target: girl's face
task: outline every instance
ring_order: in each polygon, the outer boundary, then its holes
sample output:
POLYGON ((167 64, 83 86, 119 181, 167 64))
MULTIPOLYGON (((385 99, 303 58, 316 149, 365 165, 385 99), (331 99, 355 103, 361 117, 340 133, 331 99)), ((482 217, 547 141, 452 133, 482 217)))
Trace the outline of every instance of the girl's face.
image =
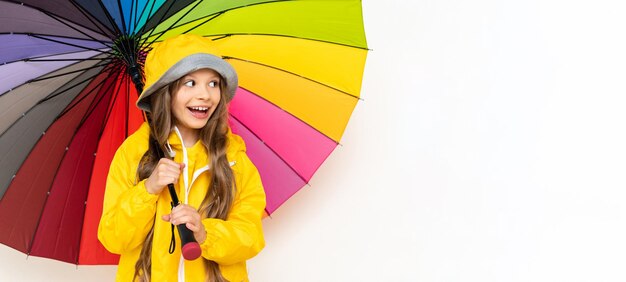
POLYGON ((192 134, 197 134, 201 128, 205 126, 221 100, 220 77, 218 73, 209 69, 201 69, 190 73, 181 78, 179 88, 172 93, 171 106, 174 122, 183 135, 192 134))

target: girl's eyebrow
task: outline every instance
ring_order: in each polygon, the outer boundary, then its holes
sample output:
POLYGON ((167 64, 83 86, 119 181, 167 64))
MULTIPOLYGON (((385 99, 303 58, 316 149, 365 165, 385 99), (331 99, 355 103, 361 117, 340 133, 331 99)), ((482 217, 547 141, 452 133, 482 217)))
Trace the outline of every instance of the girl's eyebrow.
MULTIPOLYGON (((182 77, 182 79, 184 79, 191 78, 196 79, 196 76, 195 76, 191 74, 188 74, 182 77)), ((209 74, 209 79, 215 79, 220 80, 220 76, 219 75, 215 75, 211 74, 210 76, 209 74)))

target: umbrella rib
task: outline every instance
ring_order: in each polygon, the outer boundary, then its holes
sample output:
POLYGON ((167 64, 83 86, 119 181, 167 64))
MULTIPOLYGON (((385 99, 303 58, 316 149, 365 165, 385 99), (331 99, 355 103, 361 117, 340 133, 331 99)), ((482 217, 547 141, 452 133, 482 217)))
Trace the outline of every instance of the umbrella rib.
MULTIPOLYGON (((82 241, 83 236, 80 236, 78 241, 77 244, 77 248, 78 252, 75 260, 77 265, 79 260, 80 254, 80 245, 82 241)), ((99 134, 98 139, 99 140, 103 132, 106 125, 106 119, 101 125, 99 134)), ((81 231, 84 224, 86 213, 87 212, 84 212, 82 217, 83 217, 81 221, 81 231)), ((95 105, 94 108, 102 101, 105 95, 101 95, 101 96, 98 101, 95 105)), ((85 200, 84 198, 85 208, 86 208, 88 198, 89 194, 87 193, 85 200)), ((85 117, 81 122, 79 127, 76 128, 79 128, 86 121, 85 117)), ((93 176, 92 172, 89 176, 89 182, 87 183, 91 183, 91 180, 93 176)), ((93 162, 95 162, 95 157, 94 159, 91 167, 93 170, 93 162)), ((109 87, 113 87, 113 84, 110 86, 109 87)), ((95 153, 94 151, 94 155, 97 151, 97 148, 95 153)))
POLYGON ((78 4, 74 1, 76 0, 70 0, 70 3, 76 7, 90 22, 100 30, 101 34, 106 35, 108 35, 106 31, 101 28, 101 24, 103 28, 106 28, 112 35, 114 31, 111 30, 103 24, 98 21, 98 23, 95 22, 90 15, 89 16, 85 10, 78 4))
MULTIPOLYGON (((170 29, 186 16, 188 14, 198 6, 201 2, 202 1, 197 1, 195 5, 192 7, 183 15, 179 18, 169 27, 165 30, 169 30, 170 29)), ((162 33, 154 39, 147 45, 151 45, 157 40, 165 33, 162 33)), ((150 36, 149 34, 149 36, 145 38, 147 42, 147 40, 150 36)), ((152 29, 150 34, 152 34, 152 31, 155 29, 152 29)))
MULTIPOLYGON (((93 103, 93 100, 86 112, 90 112, 89 113, 95 109, 100 103, 106 95, 111 88, 116 84, 112 83, 108 86, 106 91, 102 92, 105 93, 98 98, 96 103, 93 103)), ((77 128, 80 128, 84 123, 88 117, 88 115, 84 115, 86 116, 83 116, 77 128)), ((118 96, 117 92, 115 92, 115 96, 114 98, 118 96)), ((106 79, 101 83, 103 83, 108 79, 106 79)), ((105 124, 107 123, 103 123, 103 125, 105 124)), ((120 74, 119 72, 118 75, 120 74)))
POLYGON ((370 48, 363 47, 352 45, 330 41, 318 39, 304 37, 289 35, 281 34, 259 33, 230 33, 226 34, 208 34, 204 35, 205 37, 220 36, 213 39, 214 41, 226 38, 232 36, 245 36, 249 35, 264 36, 271 36, 291 38, 298 39, 313 41, 346 47, 358 49, 369 51, 373 51, 370 48))
MULTIPOLYGON (((74 103, 70 105, 62 112, 54 119, 57 120, 70 111, 84 99, 88 96, 86 95, 82 97, 74 103)), ((118 69, 114 70, 115 69, 107 69, 105 68, 102 73, 106 72, 111 73, 113 73, 119 71, 118 69)), ((97 85, 97 87, 98 87, 106 81, 107 80, 102 80, 104 81, 97 85)), ((117 67, 120 68, 122 67, 117 67)))
MULTIPOLYGON (((30 255, 36 237, 37 235, 37 234, 36 230, 32 237, 28 246, 27 254, 30 255)), ((63 160, 68 151, 66 150, 65 150, 62 157, 57 166, 54 174, 56 180, 56 176, 61 166, 63 160)), ((44 205, 41 210, 40 215, 41 216, 37 217, 37 222, 38 221, 36 225, 38 230, 38 228, 40 223, 41 223, 41 219, 45 209, 45 205, 44 205)), ((47 193, 47 197, 49 197, 54 179, 50 182, 47 193)), ((75 129, 73 135, 77 134, 76 133, 79 129, 82 124, 82 121, 75 129)), ((46 130, 46 131, 50 129, 50 128, 54 123, 54 122, 50 124, 50 125, 46 130)), ((70 145, 72 141, 72 140, 67 141, 69 142, 66 146, 66 147, 70 145)), ((32 150, 37 146, 32 146, 34 147, 30 149, 32 153, 32 150)), ((42 137, 40 137, 36 144, 40 141, 42 137)), ((48 199, 49 198, 46 198, 46 203, 48 199)), ((101 95, 104 96, 106 95, 101 95)))
POLYGON ((121 2, 120 0, 117 0, 120 16, 120 17, 122 24, 122 33, 124 34, 128 34, 126 27, 124 16, 124 13, 121 2))
POLYGON ((214 19, 225 13, 225 12, 226 11, 215 14, 213 17, 211 17, 197 25, 181 33, 185 34, 197 28, 214 19))
POLYGON ((102 0, 97 0, 98 3, 101 9, 104 13, 107 19, 111 25, 115 30, 116 35, 118 35, 118 36, 123 33, 119 30, 119 28, 102 2, 102 0))
MULTIPOLYGON (((110 101, 110 105, 112 105, 108 108, 103 124, 107 124, 112 112, 114 107, 113 106, 115 102, 115 101, 119 96, 119 94, 122 82, 117 85, 117 90, 113 93, 115 93, 111 100, 110 101)), ((122 79, 125 77, 121 72, 119 74, 118 72, 118 77, 123 75, 122 79)), ((103 132, 101 132, 99 138, 101 137, 103 132)))
MULTIPOLYGON (((138 26, 139 22, 143 16, 148 6, 149 5, 145 5, 142 10, 138 17, 135 20, 135 29, 137 29, 137 24, 138 26)), ((146 17, 146 21, 147 23, 147 18, 149 18, 152 12, 156 2, 156 0, 151 0, 152 3, 149 11, 147 16, 146 17)), ((137 33, 141 32, 143 30, 143 26, 142 26, 137 33)))
POLYGON ((134 1, 132 1, 131 4, 131 15, 129 21, 132 25, 133 30, 131 31, 129 26, 129 34, 134 34, 134 29, 136 28, 137 20, 137 16, 138 8, 139 4, 134 1))
POLYGON ((130 53, 128 47, 127 49, 126 41, 123 41, 119 43, 121 44, 116 44, 121 48, 119 51, 120 54, 127 62, 130 61, 130 58, 128 57, 129 53, 130 53))
MULTIPOLYGON (((52 35, 40 33, 30 32, 29 33, 23 32, 0 32, 0 35, 25 35, 32 36, 34 35, 46 37, 50 37, 66 39, 75 40, 89 41, 88 39, 76 37, 60 35, 52 35)), ((110 45, 113 43, 106 41, 104 42, 97 42, 100 43, 104 46, 111 47, 110 45)))
POLYGON ((64 59, 29 59, 27 58, 20 61, 29 62, 47 62, 66 61, 86 61, 93 60, 100 61, 103 59, 91 58, 82 58, 64 59))
MULTIPOLYGON (((30 108, 25 112, 23 114, 21 118, 28 114, 31 111, 38 105, 53 97, 48 96, 48 97, 43 98, 37 102, 34 106, 30 108)), ((93 76, 88 78, 82 81, 77 84, 70 87, 69 88, 62 91, 53 95, 55 97, 87 81, 87 80, 91 79, 96 76, 95 75, 93 76)), ((4 132, 0 133, 0 138, 1 138, 15 125, 16 121, 15 120, 4 132)), ((55 91, 56 91, 70 84, 71 81, 66 83, 55 89, 55 91)))
POLYGON ((300 178, 303 182, 308 184, 308 181, 301 175, 284 159, 270 146, 253 131, 238 119, 233 113, 229 113, 231 117, 244 127, 267 147, 276 156, 288 167, 300 178))
MULTIPOLYGON (((171 1, 164 13, 162 14, 160 20, 159 18, 159 22, 162 22, 165 17, 169 11, 172 7, 174 3, 174 1, 171 1)), ((154 29, 152 29, 148 35, 147 37, 143 38, 141 43, 140 45, 144 46, 146 42, 149 37, 151 36, 154 29)), ((143 33, 143 28, 142 26, 141 33, 143 33)), ((152 44, 151 42, 150 44, 152 44)), ((143 48, 142 49, 143 51, 143 48)))
MULTIPOLYGON (((78 166, 76 166, 73 173, 72 182, 69 186, 75 189, 79 189, 83 187, 76 187, 75 183, 77 174, 76 171, 80 169, 78 166)), ((77 246, 76 251, 75 264, 78 265, 78 260, 80 253, 80 245, 82 237, 81 235, 77 241, 77 246)), ((64 206, 63 211, 68 211, 68 206, 72 204, 70 201, 70 197, 66 197, 64 202, 64 206)), ((55 244, 55 251, 59 246, 60 245, 59 241, 63 239, 62 236, 57 236, 55 244)), ((58 226, 64 226, 67 216, 61 215, 61 219, 58 226)), ((83 204, 83 208, 86 206, 86 202, 88 195, 86 192, 85 198, 82 199, 83 204)), ((82 234, 82 228, 85 223, 81 220, 80 224, 79 222, 81 232, 82 234)), ((91 166, 93 169, 93 164, 95 161, 95 156, 91 161, 91 166)), ((89 180, 90 181, 93 174, 89 174, 89 180)), ((83 219, 84 221, 84 211, 83 209, 83 219)), ((68 191, 69 194, 72 191, 68 191)), ((87 189, 89 186, 87 184, 87 189)))
MULTIPOLYGON (((130 101, 130 93, 131 89, 130 88, 131 83, 129 80, 127 84, 126 82, 126 95, 124 95, 125 103, 125 110, 126 118, 124 119, 125 123, 125 137, 128 137, 128 129, 129 123, 128 125, 128 120, 130 101)), ((124 80, 128 80, 129 76, 124 76, 124 80)))
POLYGON ((357 96, 342 90, 336 88, 329 85, 313 79, 300 75, 296 73, 272 66, 261 63, 243 59, 234 57, 227 56, 223 56, 224 60, 229 60, 231 59, 243 62, 248 63, 254 64, 273 69, 286 73, 296 76, 315 83, 336 91, 343 94, 356 99, 361 100, 360 97, 357 96))
POLYGON ((46 75, 43 75, 42 77, 30 80, 26 82, 26 84, 34 82, 36 82, 49 79, 58 77, 73 73, 80 72, 107 65, 110 62, 105 62, 107 63, 93 65, 93 66, 78 70, 64 73, 56 75, 43 77, 46 75))
POLYGON ((37 56, 29 58, 25 58, 17 60, 6 62, 3 64, 9 64, 17 62, 38 61, 41 59, 41 61, 64 61, 62 60, 71 61, 75 61, 96 60, 103 60, 101 59, 86 58, 66 59, 44 59, 42 58, 47 58, 60 56, 65 55, 82 53, 87 51, 79 50, 81 51, 76 51, 70 52, 51 54, 49 55, 37 56))
MULTIPOLYGON (((115 55, 113 53, 99 49, 92 48, 78 45, 49 38, 35 34, 27 34, 30 36, 44 40, 45 40, 66 45, 84 49, 98 52, 111 55, 115 55)), ((109 45, 104 45, 107 46, 109 45)))
MULTIPOLYGON (((35 105, 38 105, 43 103, 58 96, 75 87, 76 87, 85 82, 92 79, 98 75, 98 74, 91 76, 71 86, 64 90, 54 94, 47 96, 44 98, 38 101, 35 105)), ((69 84, 65 84, 64 86, 67 85, 69 84)))
MULTIPOLYGON (((267 4, 271 4, 279 2, 292 2, 295 0, 278 0, 274 1, 269 1, 260 3, 256 3, 250 4, 234 7, 220 11, 217 11, 212 14, 190 20, 179 25, 171 27, 154 35, 167 32, 170 29, 179 27, 202 19, 211 17, 210 19, 203 22, 202 24, 203 24, 217 17, 218 16, 223 14, 229 11, 235 10, 252 6, 267 4)), ((187 13, 181 17, 180 18, 180 19, 184 18, 184 17, 187 13)), ((189 32, 190 30, 187 31, 187 32, 183 32, 185 33, 189 32)), ((193 29, 197 28, 197 26, 193 28, 193 29)))
POLYGON ((144 34, 149 30, 151 35, 157 26, 163 23, 165 18, 169 19, 170 18, 178 14, 182 10, 189 7, 193 2, 197 2, 199 0, 177 0, 175 6, 173 2, 169 6, 162 5, 152 14, 152 8, 148 16, 148 18, 145 23, 138 32, 138 34, 144 34), (157 22, 157 16, 159 19, 157 22))
MULTIPOLYGON (((119 93, 119 88, 121 84, 121 82, 118 86, 117 90, 114 92, 112 93, 115 93, 113 97, 112 96, 111 101, 115 101, 116 100, 119 93)), ((109 107, 107 113, 106 117, 104 120, 103 124, 106 124, 108 120, 110 115, 111 115, 112 107, 109 107)), ((79 124, 79 127, 85 122, 84 117, 79 124)), ((122 73, 118 71, 117 74, 118 77, 123 75, 122 73)), ((107 91, 113 87, 114 83, 112 83, 107 90, 107 91)), ((103 100, 101 99, 105 96, 103 95, 99 100, 103 100)), ((93 110, 93 107, 90 107, 91 110, 93 110)), ((102 132, 99 134, 102 135, 102 132)), ((99 101, 98 104, 100 103, 99 101)))
MULTIPOLYGON (((26 6, 39 11, 58 21, 60 21, 59 20, 53 17, 52 17, 50 12, 46 11, 39 7, 31 5, 27 3, 23 3, 20 1, 11 0, 7 1, 25 6, 26 6)), ((94 32, 98 32, 98 31, 91 29, 93 28, 88 27, 64 17, 55 14, 55 16, 72 23, 77 25, 94 32)), ((89 17, 87 17, 88 19, 89 20, 93 23, 89 17)), ((70 28, 76 30, 76 29, 70 26, 70 28)), ((99 40, 91 38, 96 41, 100 41, 99 40)), ((102 34, 107 35, 101 30, 99 30, 103 32, 102 34)), ((72 3, 75 0, 71 0, 72 3)), ((96 25, 96 27, 100 28, 96 25)))
MULTIPOLYGON (((200 20, 204 18, 208 18, 208 19, 186 31, 182 32, 184 35, 192 30, 197 28, 208 22, 229 11, 243 8, 251 6, 270 4, 281 2, 292 2, 295 0, 278 0, 276 1, 271 1, 235 7, 221 11, 202 17, 185 22, 178 25, 174 25, 162 31, 156 33, 153 35, 159 35, 159 37, 151 42, 151 44, 172 28, 177 28, 196 21, 200 20)), ((213 36, 223 36, 220 39, 233 35, 254 35, 275 36, 279 36, 295 38, 315 41, 337 45, 366 50, 371 51, 369 48, 363 47, 341 43, 317 39, 294 36, 277 34, 249 33, 233 33, 229 34, 202 35, 206 37, 213 36)), ((153 36, 152 32, 155 31, 153 27, 150 34, 146 38, 153 36)), ((179 18, 179 21, 185 17, 188 12, 186 14, 179 18)))
POLYGON ((285 113, 296 119, 307 126, 319 133, 321 135, 325 137, 338 145, 340 145, 340 143, 319 130, 307 122, 296 116, 295 115, 279 106, 263 97, 252 91, 244 87, 240 86, 238 87, 242 89, 243 89, 262 100, 281 110, 285 113))
MULTIPOLYGON (((171 29, 176 28, 200 20, 204 18, 210 18, 190 29, 182 33, 187 33, 192 30, 221 15, 229 11, 230 11, 247 7, 252 6, 268 4, 272 4, 280 2, 292 2, 295 0, 278 0, 276 1, 270 1, 235 7, 221 11, 182 23, 179 25, 175 25, 175 23, 167 29, 154 34, 155 35, 159 35, 158 39, 162 35, 171 29)), ((215 34, 218 35, 222 35, 223 37, 227 37, 231 35, 264 35, 283 36, 316 41, 355 48, 369 50, 368 48, 333 42, 315 39, 293 36, 274 34, 250 33, 244 33, 240 34, 235 33, 231 34, 215 34)), ((153 36, 152 32, 156 29, 152 27, 150 34, 146 38, 153 36)), ((177 22, 184 18, 189 12, 189 10, 185 15, 181 16, 177 22)), ((214 35, 203 35, 206 37, 214 35)), ((156 39, 151 42, 151 44, 154 43, 156 39)))
POLYGON ((49 12, 43 10, 39 10, 42 12, 55 20, 72 29, 86 36, 92 40, 100 43, 106 46, 109 46, 105 44, 104 41, 97 39, 92 36, 87 34, 80 30, 74 27, 59 19, 59 17, 49 12))
MULTIPOLYGON (((21 85, 44 80, 61 76, 77 72, 91 69, 92 68, 98 67, 98 65, 94 65, 94 66, 80 70, 66 73, 61 74, 57 75, 51 76, 46 77, 49 73, 41 75, 39 78, 34 79, 27 81, 21 85)), ((11 89, 7 91, 6 91, 0 95, 1 96, 13 90, 11 89)))
MULTIPOLYGON (((77 84, 70 87, 60 92, 53 95, 55 97, 87 81, 91 79, 97 75, 94 75, 82 81, 77 84)), ((48 96, 40 100, 32 107, 27 110, 22 116, 23 117, 31 111, 38 105, 53 97, 48 96)), ((2 138, 9 130, 11 128, 15 125, 14 121, 4 132, 0 133, 0 138, 2 138)), ((73 79, 68 82, 56 88, 55 91, 56 91, 70 84, 70 83, 73 79)))

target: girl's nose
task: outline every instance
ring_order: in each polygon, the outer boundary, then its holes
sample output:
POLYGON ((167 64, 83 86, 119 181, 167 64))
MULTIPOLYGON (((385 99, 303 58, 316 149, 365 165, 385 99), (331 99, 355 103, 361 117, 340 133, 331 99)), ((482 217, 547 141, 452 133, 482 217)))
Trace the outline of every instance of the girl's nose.
POLYGON ((198 95, 197 93, 198 98, 202 99, 206 99, 205 100, 210 98, 211 92, 207 87, 205 87, 200 89, 198 95))

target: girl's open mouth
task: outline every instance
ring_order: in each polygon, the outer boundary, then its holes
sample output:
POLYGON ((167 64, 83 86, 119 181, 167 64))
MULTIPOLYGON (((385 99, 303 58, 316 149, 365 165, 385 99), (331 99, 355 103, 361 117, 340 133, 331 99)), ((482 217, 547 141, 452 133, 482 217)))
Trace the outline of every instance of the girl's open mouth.
POLYGON ((187 107, 187 108, 195 118, 202 119, 204 119, 208 117, 208 112, 209 108, 207 107, 187 107))

